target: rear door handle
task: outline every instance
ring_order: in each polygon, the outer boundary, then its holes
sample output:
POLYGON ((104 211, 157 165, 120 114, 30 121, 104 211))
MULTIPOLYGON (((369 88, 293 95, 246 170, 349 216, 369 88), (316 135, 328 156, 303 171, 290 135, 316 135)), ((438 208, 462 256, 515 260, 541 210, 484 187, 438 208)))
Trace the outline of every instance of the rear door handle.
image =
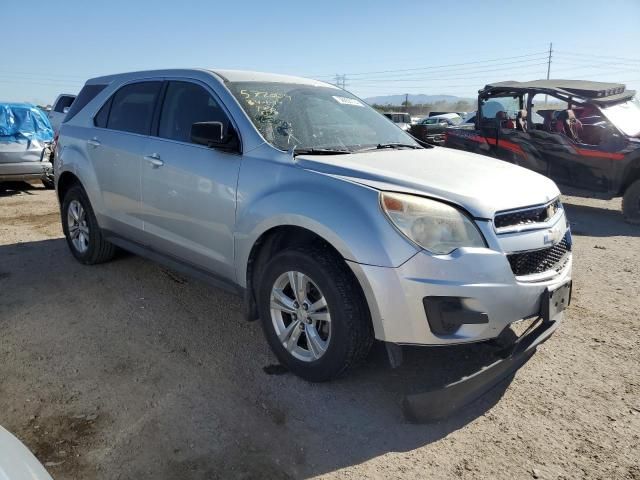
POLYGON ((152 153, 154 154, 144 156, 144 158, 148 163, 152 165, 153 168, 157 168, 164 165, 164 163, 161 159, 159 154, 155 153, 152 153))
POLYGON ((87 140, 87 144, 90 146, 95 148, 100 146, 101 144, 101 143, 98 139, 94 137, 94 138, 87 140))

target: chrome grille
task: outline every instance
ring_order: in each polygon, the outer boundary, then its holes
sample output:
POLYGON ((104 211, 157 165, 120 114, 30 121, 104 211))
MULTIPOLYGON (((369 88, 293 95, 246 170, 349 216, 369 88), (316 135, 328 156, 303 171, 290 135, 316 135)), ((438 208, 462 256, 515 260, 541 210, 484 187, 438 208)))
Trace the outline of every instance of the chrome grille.
POLYGON ((502 229, 512 227, 526 226, 545 222, 552 218, 562 207, 560 199, 556 199, 545 205, 516 210, 509 211, 495 214, 494 223, 496 229, 502 229))

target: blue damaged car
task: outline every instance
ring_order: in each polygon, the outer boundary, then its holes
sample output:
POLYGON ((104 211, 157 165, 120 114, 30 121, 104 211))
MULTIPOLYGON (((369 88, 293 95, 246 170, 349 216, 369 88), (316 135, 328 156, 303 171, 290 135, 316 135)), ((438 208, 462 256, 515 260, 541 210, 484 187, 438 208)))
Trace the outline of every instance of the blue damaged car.
POLYGON ((54 188, 52 163, 47 153, 49 145, 53 142, 53 130, 45 113, 34 105, 26 103, 12 103, 0 102, 0 182, 10 181, 41 180, 46 188, 54 188))

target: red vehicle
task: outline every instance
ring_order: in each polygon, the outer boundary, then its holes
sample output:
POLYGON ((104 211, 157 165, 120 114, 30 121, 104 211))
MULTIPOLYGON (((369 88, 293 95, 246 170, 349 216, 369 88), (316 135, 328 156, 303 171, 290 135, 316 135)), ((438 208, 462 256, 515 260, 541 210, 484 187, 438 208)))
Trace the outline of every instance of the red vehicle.
POLYGON ((489 84, 479 91, 477 116, 471 128, 450 128, 446 130, 445 146, 487 155, 511 162, 538 172, 551 178, 558 183, 577 188, 590 195, 596 193, 607 198, 623 195, 623 212, 626 219, 633 223, 640 223, 640 104, 634 96, 635 92, 620 84, 574 80, 539 80, 528 82, 504 82, 489 84))

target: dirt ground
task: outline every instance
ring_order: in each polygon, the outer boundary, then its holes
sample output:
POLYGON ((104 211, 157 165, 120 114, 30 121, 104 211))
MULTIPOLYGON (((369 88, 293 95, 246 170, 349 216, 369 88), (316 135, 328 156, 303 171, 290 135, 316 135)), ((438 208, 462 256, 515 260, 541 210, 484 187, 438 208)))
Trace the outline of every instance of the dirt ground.
POLYGON ((433 349, 417 348, 407 351, 403 367, 389 369, 383 348, 377 346, 367 364, 339 381, 320 385, 307 383, 277 368, 258 324, 243 322, 240 299, 126 253, 106 265, 86 267, 73 260, 62 237, 55 193, 23 184, 0 188, 0 423, 19 437, 47 467, 55 479, 135 479, 444 478, 640 479, 640 228, 623 223, 618 202, 564 197, 574 234, 574 298, 562 327, 512 379, 506 381, 451 419, 428 425, 411 425, 403 419, 399 404, 407 390, 425 388, 476 370, 491 354, 486 345, 433 349))

